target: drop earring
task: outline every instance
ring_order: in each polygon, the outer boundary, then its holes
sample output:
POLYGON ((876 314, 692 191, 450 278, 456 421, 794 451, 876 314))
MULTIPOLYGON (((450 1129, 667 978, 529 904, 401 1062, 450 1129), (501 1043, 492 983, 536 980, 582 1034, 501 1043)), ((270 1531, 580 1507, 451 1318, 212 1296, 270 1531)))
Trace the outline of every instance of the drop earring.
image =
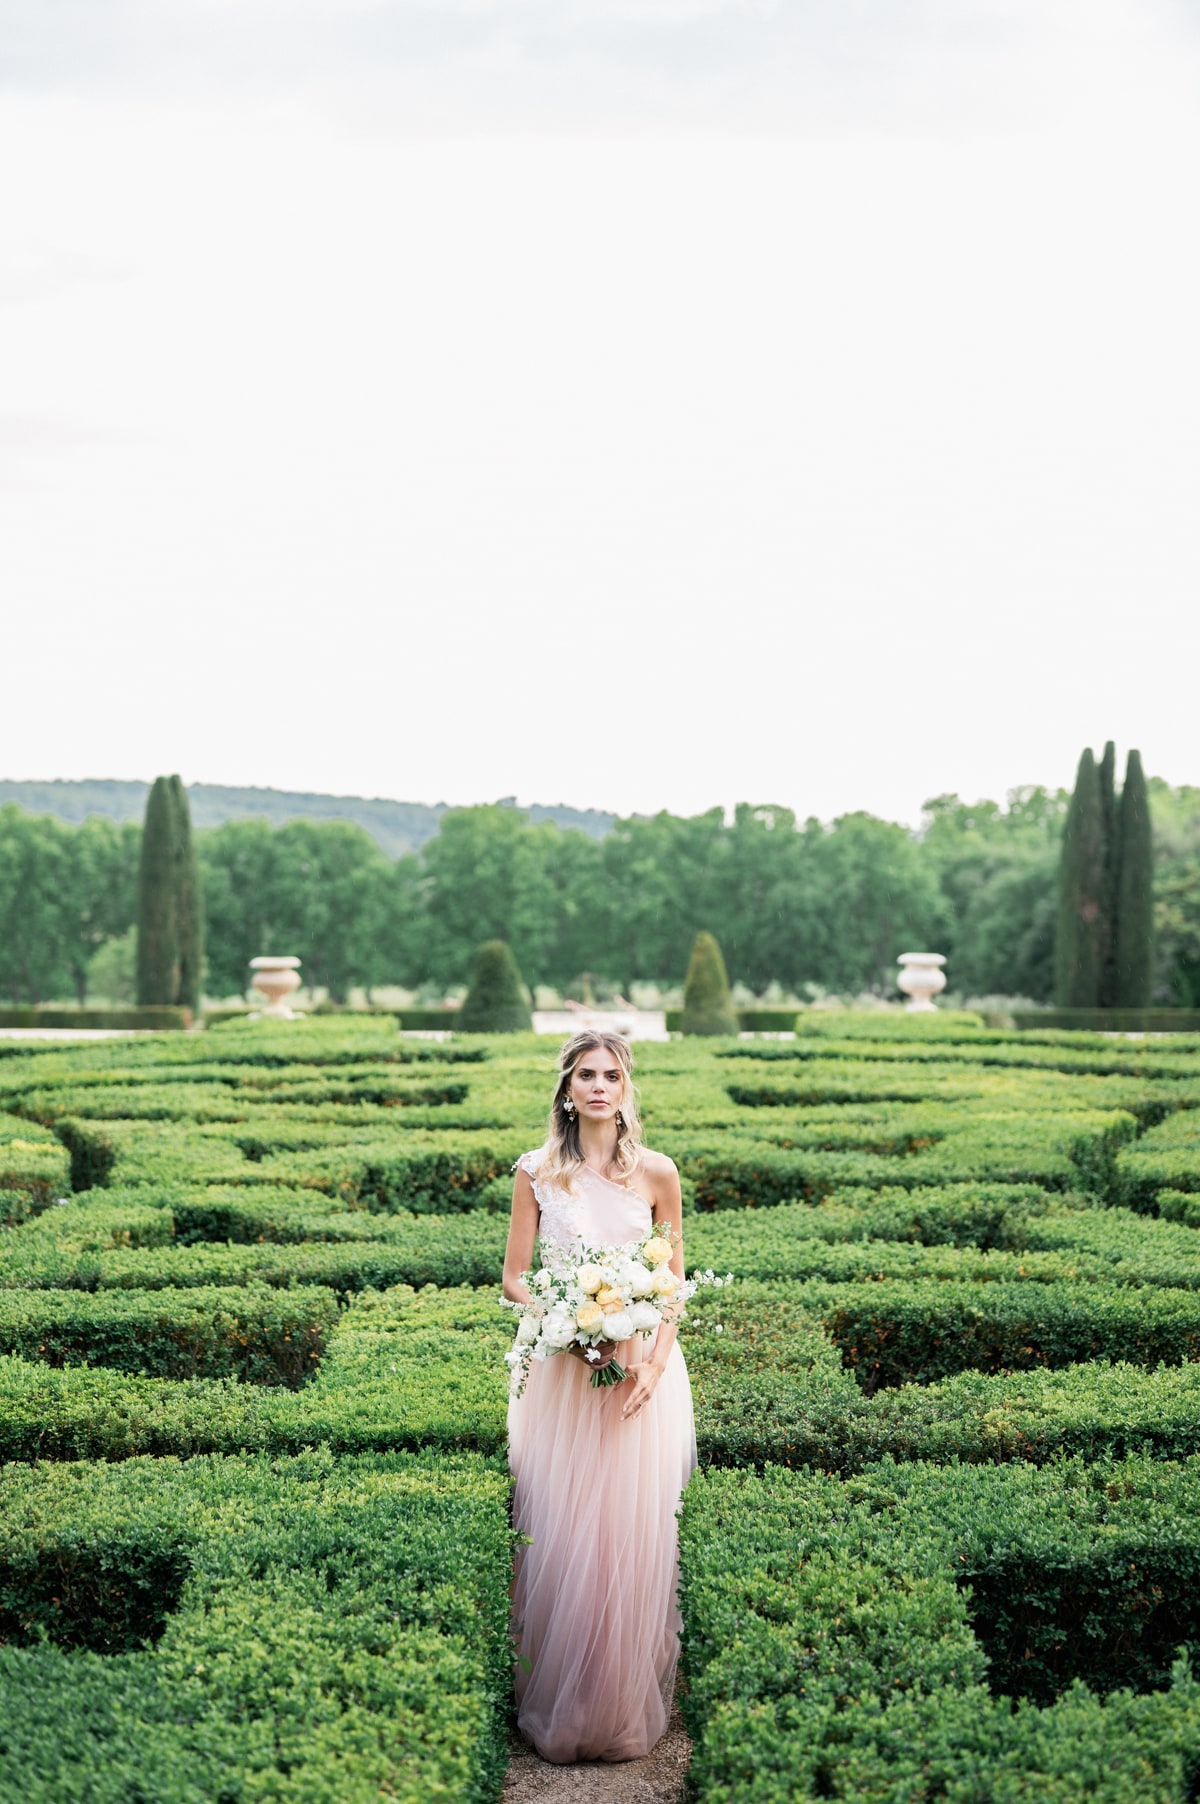
POLYGON ((572 1099, 569 1096, 564 1099, 563 1107, 568 1118, 574 1120, 576 1113, 576 1107, 572 1099))
POLYGON ((625 1126, 624 1118, 620 1110, 618 1109, 615 1119, 618 1130, 623 1130, 625 1126))

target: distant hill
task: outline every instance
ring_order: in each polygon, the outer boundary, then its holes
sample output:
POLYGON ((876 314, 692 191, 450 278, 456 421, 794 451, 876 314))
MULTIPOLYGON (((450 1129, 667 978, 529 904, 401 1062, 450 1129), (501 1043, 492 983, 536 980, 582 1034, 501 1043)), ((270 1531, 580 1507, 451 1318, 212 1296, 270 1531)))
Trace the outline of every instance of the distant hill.
MULTIPOLYGON (((349 821, 366 829, 390 857, 419 848, 437 833, 442 815, 449 811, 448 804, 430 805, 384 799, 287 792, 266 788, 237 788, 198 784, 187 789, 194 827, 207 829, 235 819, 258 818, 277 826, 296 819, 349 821)), ((141 820, 149 787, 148 782, 113 780, 53 780, 22 782, 0 781, 0 806, 14 802, 30 813, 47 814, 76 825, 92 814, 120 821, 141 820)), ((533 822, 550 820, 563 827, 576 827, 599 839, 611 829, 616 816, 603 811, 574 809, 563 805, 532 805, 524 811, 533 822)), ((501 798, 502 805, 516 807, 515 798, 501 798)))

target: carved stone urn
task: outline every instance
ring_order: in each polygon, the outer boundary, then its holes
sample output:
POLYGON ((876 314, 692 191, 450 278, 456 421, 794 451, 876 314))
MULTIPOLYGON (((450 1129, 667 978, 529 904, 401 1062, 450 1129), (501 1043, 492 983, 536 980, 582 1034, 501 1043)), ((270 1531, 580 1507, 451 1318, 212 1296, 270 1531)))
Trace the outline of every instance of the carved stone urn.
POLYGON ((252 986, 267 998, 268 1005, 261 1013, 260 1019, 294 1019, 297 1015, 285 1005, 285 998, 300 987, 301 980, 298 973, 301 958, 289 956, 260 956, 249 961, 253 973, 252 986))
POLYGON ((897 986, 910 997, 905 1012, 936 1012, 933 998, 945 988, 947 979, 942 969, 946 961, 943 955, 919 952, 902 954, 898 961, 902 968, 897 986))

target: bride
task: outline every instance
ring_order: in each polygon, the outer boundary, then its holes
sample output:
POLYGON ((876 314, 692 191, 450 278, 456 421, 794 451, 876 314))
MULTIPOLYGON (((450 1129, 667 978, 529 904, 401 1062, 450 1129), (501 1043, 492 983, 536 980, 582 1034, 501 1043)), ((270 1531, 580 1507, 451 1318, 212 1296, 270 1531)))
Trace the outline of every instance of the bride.
MULTIPOLYGON (((629 1760, 647 1753, 665 1730, 672 1699, 678 1644, 676 1508, 697 1459, 690 1388, 675 1326, 664 1322, 654 1334, 607 1346, 601 1363, 615 1357, 629 1375, 625 1382, 593 1389, 582 1346, 533 1366, 523 1395, 509 1404, 509 1459, 515 1482, 514 1515, 518 1535, 513 1594, 518 1728, 545 1760, 629 1760)), ((570 1247, 644 1240, 655 1221, 681 1234, 680 1182, 673 1161, 642 1146, 627 1044, 616 1034, 582 1031, 563 1046, 545 1145, 518 1160, 504 1270, 504 1295, 515 1302, 530 1300, 522 1275, 531 1267, 536 1237, 570 1247)), ((682 1243, 677 1237, 670 1266, 684 1278, 682 1243)))

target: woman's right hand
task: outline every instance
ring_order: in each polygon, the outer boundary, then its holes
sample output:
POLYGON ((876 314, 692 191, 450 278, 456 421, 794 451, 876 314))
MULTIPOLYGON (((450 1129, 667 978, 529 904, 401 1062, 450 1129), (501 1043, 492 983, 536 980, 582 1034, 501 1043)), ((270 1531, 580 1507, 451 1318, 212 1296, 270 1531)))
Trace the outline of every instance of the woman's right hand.
POLYGON ((606 1340, 595 1350, 600 1357, 592 1358, 588 1356, 592 1350, 577 1342, 572 1342, 568 1350, 587 1365, 590 1370, 597 1371, 612 1363, 615 1356, 615 1343, 606 1340))

